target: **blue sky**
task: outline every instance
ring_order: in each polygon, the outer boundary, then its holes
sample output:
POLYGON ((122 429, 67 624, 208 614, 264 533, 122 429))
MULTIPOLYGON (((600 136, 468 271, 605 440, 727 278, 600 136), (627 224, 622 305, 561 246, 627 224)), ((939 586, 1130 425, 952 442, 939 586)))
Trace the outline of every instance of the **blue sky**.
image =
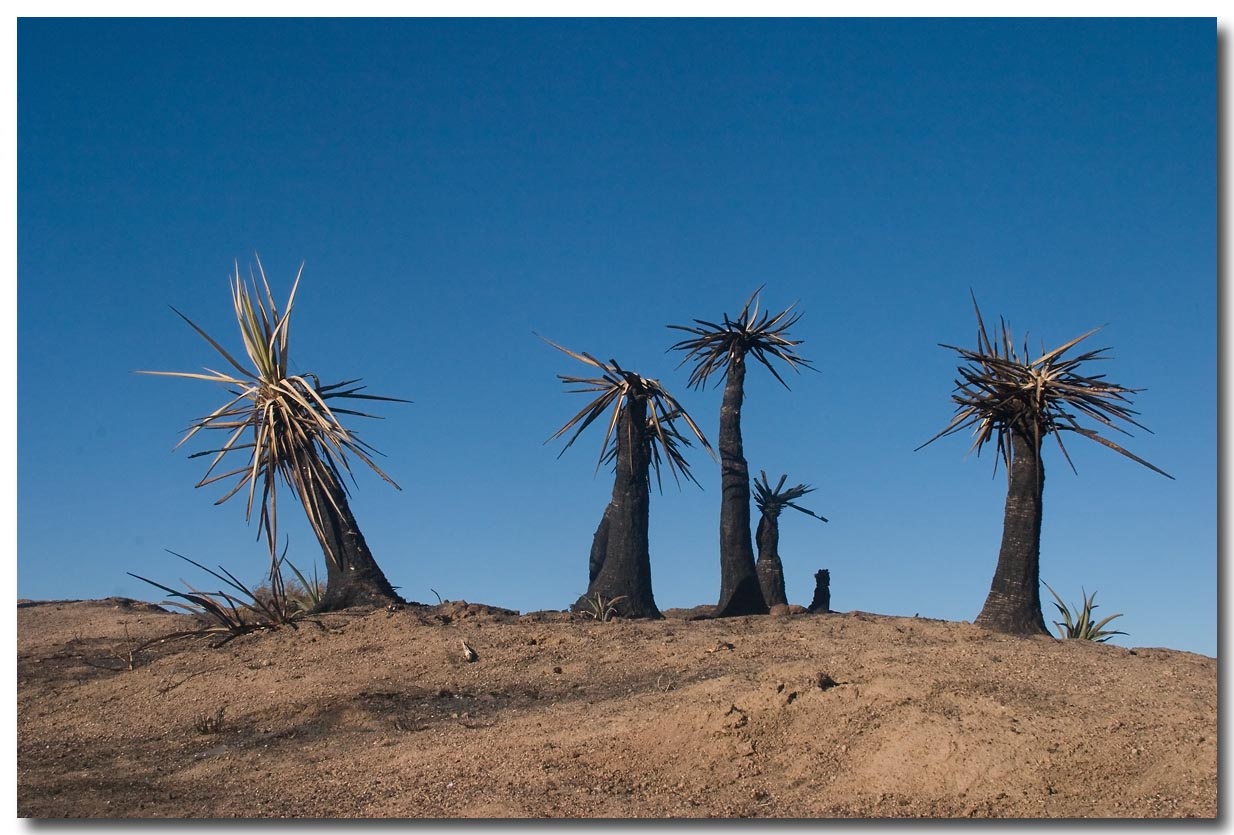
MULTIPOLYGON (((171 449, 191 420, 220 404, 225 393, 202 383, 137 376, 136 369, 196 370, 215 363, 212 350, 168 309, 173 304, 229 346, 239 348, 226 285, 235 260, 246 274, 258 252, 281 298, 303 260, 292 363, 329 381, 361 375, 373 391, 415 401, 379 407, 385 419, 356 425, 402 491, 359 471, 352 507, 381 566, 409 600, 464 599, 523 610, 566 607, 586 586, 588 546, 612 488, 607 470, 593 475, 601 434, 583 438, 563 456, 544 441, 584 403, 554 377, 583 370, 531 332, 661 379, 715 440, 721 391, 690 391, 666 325, 733 314, 759 284, 771 308, 798 301, 805 314, 794 332, 820 372, 788 377, 790 392, 756 369, 749 377, 743 426, 750 469, 815 485, 806 504, 832 521, 785 514, 781 542, 790 602, 809 603, 816 569, 831 570, 833 608, 962 621, 977 616, 995 568, 1006 483, 990 457, 965 459, 966 436, 912 451, 949 421, 955 359, 937 343, 974 344, 971 287, 987 316, 1052 347, 1098 324, 1109 378, 1133 388, 1144 425, 1125 445, 1177 477, 1172 482, 1078 437, 1068 445, 1080 475, 1048 451, 1041 575, 1070 602, 1096 589, 1100 615, 1122 612, 1120 644, 1217 653, 1216 23, 1212 20, 834 21, 89 21, 24 19, 18 24, 18 540, 17 595, 25 598, 160 597, 125 573, 203 583, 164 548, 259 579, 264 549, 237 500, 215 508, 220 488, 193 489, 205 465, 171 449)), ((696 449, 691 459, 702 486, 652 495, 653 584, 661 608, 716 602, 719 467, 696 449)), ((293 562, 320 565, 320 553, 298 513, 283 514, 293 562)))

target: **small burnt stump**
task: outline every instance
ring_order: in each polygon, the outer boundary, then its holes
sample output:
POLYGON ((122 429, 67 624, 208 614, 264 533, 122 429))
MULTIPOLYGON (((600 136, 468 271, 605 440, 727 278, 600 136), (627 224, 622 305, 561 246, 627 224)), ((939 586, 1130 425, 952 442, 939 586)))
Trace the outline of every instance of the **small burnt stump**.
POLYGON ((816 585, 812 602, 808 608, 809 613, 830 613, 830 578, 828 569, 816 571, 815 578, 816 585))

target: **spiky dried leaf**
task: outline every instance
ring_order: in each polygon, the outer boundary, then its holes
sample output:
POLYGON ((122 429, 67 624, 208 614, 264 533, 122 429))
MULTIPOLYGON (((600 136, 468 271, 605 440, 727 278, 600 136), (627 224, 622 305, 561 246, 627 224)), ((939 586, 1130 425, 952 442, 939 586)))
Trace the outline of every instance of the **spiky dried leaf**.
POLYGON ((608 414, 608 424, 596 467, 614 460, 620 449, 615 433, 621 414, 631 399, 638 398, 646 402, 648 436, 651 443, 651 465, 655 472, 657 486, 661 485, 661 464, 666 462, 676 482, 680 485, 680 475, 697 484, 680 446, 691 446, 690 438, 676 425, 678 420, 685 423, 689 431, 714 459, 714 451, 701 430, 682 406, 658 381, 621 368, 615 360, 604 363, 585 353, 574 352, 536 333, 543 341, 565 354, 602 371, 603 376, 596 378, 581 378, 565 375, 558 375, 564 384, 579 386, 568 390, 572 393, 599 393, 593 399, 545 441, 546 444, 574 430, 559 455, 563 454, 586 428, 602 415, 608 414))
POLYGON ((801 312, 792 313, 795 304, 774 315, 758 312, 758 297, 764 287, 760 286, 750 297, 735 320, 725 315, 723 325, 696 319, 697 327, 673 324, 666 327, 694 335, 672 345, 669 350, 684 350, 686 354, 678 367, 693 359, 695 363, 689 382, 690 387, 701 388, 714 373, 726 370, 736 358, 749 354, 768 369, 779 382, 787 388, 787 384, 769 360, 778 358, 797 372, 803 367, 815 371, 810 362, 797 354, 796 348, 802 341, 787 338, 788 331, 800 320, 801 312))
POLYGON ((1033 448, 1039 450, 1044 437, 1053 434, 1071 469, 1076 471, 1062 439, 1062 432, 1073 432, 1101 444, 1172 480, 1169 474, 1078 422, 1080 416, 1088 417, 1113 430, 1130 435, 1116 420, 1149 431, 1134 419, 1129 396, 1140 391, 1105 381, 1105 375, 1084 375, 1079 370, 1082 365, 1108 358, 1105 347, 1068 358, 1063 355, 1102 328, 1095 328, 1029 361, 1026 336, 1022 353, 1015 349, 1008 323, 1000 318, 999 343, 990 339, 974 294, 973 303, 978 325, 976 350, 947 345, 940 346, 956 352, 967 365, 960 365, 952 397, 957 409, 947 426, 916 449, 920 449, 940 438, 971 427, 974 439, 969 451, 979 453, 988 442, 995 441, 997 449, 995 469, 1001 460, 1010 474, 1013 454, 1012 432, 1034 440, 1033 448))
POLYGON ((259 258, 257 276, 251 275, 247 284, 241 279, 238 266, 231 280, 233 310, 251 368, 244 365, 183 313, 172 308, 235 369, 239 376, 206 369, 207 373, 143 371, 137 373, 201 380, 226 386, 233 398, 208 415, 195 421, 177 445, 177 449, 204 428, 231 433, 221 447, 192 455, 215 455, 198 487, 236 476, 238 481, 217 502, 222 503, 247 487, 246 518, 251 518, 255 502, 260 508, 258 535, 265 533, 273 561, 277 536, 277 486, 280 479, 292 488, 304 507, 315 532, 321 537, 325 510, 313 501, 313 483, 333 480, 347 489, 342 473, 351 473, 347 455, 354 455, 398 490, 398 485, 376 465, 368 453, 380 454, 339 422, 338 413, 368 418, 375 417, 355 410, 332 408, 327 401, 351 399, 410 402, 397 398, 360 393, 357 378, 323 386, 315 374, 289 375, 290 317, 303 268, 298 272, 284 311, 279 311, 259 258), (249 459, 245 466, 218 475, 214 471, 225 457, 246 451, 249 459), (265 296, 259 296, 258 276, 265 296))
POLYGON ((778 515, 784 507, 789 507, 825 522, 829 520, 820 515, 794 502, 815 489, 807 484, 798 484, 792 487, 783 488, 788 476, 783 473, 774 489, 770 484, 765 471, 760 470, 760 479, 753 480, 753 490, 755 503, 761 512, 778 515))

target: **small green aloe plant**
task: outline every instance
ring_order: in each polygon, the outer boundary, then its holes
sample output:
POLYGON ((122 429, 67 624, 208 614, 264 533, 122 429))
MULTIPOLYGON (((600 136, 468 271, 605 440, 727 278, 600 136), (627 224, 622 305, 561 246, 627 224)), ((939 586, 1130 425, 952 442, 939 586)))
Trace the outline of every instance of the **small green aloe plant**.
POLYGON ((1118 630, 1107 630, 1103 628, 1122 614, 1113 614, 1098 622, 1093 621, 1092 612, 1097 608, 1095 602, 1096 590, 1090 597, 1082 587, 1083 604, 1081 608, 1069 609, 1060 596, 1047 584, 1043 583, 1056 600, 1054 604, 1061 614, 1065 622, 1054 621, 1054 625, 1058 628, 1060 638, 1086 640, 1105 643, 1114 635, 1125 635, 1129 633, 1118 630))
POLYGON ((609 598, 603 596, 599 591, 593 595, 583 597, 586 607, 582 614, 602 622, 609 622, 614 615, 618 613, 617 603, 626 598, 625 594, 609 598))

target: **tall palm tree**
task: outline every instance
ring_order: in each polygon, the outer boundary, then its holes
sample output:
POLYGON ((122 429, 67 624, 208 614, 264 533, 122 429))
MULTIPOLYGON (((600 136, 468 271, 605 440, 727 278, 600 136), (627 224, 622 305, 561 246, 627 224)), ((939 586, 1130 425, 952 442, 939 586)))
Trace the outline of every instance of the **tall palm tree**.
POLYGON ((661 618, 652 593, 648 532, 649 526, 650 473, 653 468, 659 487, 661 462, 666 463, 679 485, 681 475, 697 484, 682 453, 681 445, 690 446, 690 439, 678 429, 677 420, 684 421, 690 432, 710 452, 711 446, 687 412, 659 382, 624 369, 612 358, 606 364, 585 353, 576 353, 546 339, 546 343, 602 373, 600 377, 557 376, 576 393, 595 393, 596 397, 548 439, 548 443, 575 429, 559 455, 563 454, 589 425, 599 417, 607 415, 607 429, 597 466, 610 462, 615 465, 615 477, 611 500, 594 535, 589 562, 589 582, 586 594, 574 604, 578 608, 597 595, 613 601, 618 614, 632 618, 661 618))
POLYGON ((695 364, 690 377, 690 387, 701 388, 714 373, 724 371, 725 385, 720 413, 719 444, 722 472, 722 497, 720 519, 721 592, 716 611, 716 617, 766 613, 769 607, 762 595, 756 569, 750 529, 750 476, 743 449, 741 422, 747 356, 751 356, 767 368, 782 385, 789 387, 769 360, 779 359, 796 371, 801 367, 812 368, 809 362, 795 352, 801 341, 788 339, 788 330, 800 319, 801 313, 792 313, 795 303, 774 316, 757 311, 761 286, 747 301, 734 321, 725 313, 722 324, 695 319, 696 326, 672 325, 667 327, 693 334, 669 348, 687 352, 681 364, 694 359, 695 364))
POLYGON ((205 417, 196 420, 176 448, 205 428, 229 433, 220 447, 195 453, 189 457, 214 456, 198 487, 234 478, 236 483, 215 503, 219 505, 247 488, 246 519, 251 520, 255 500, 260 505, 258 537, 264 532, 270 550, 272 582, 277 574, 278 481, 289 486, 305 511, 325 556, 328 586, 318 609, 325 611, 360 605, 384 605, 401 601, 373 557, 349 507, 344 472, 352 476, 347 454, 354 455, 398 490, 398 485, 375 464, 369 454, 377 451, 341 424, 338 416, 375 417, 329 403, 345 400, 409 401, 363 393, 358 378, 323 386, 315 374, 294 374, 289 371, 290 317, 303 266, 298 271, 285 310, 279 311, 259 259, 257 266, 264 298, 258 292, 257 278, 251 272, 248 285, 241 279, 238 266, 231 282, 233 305, 249 366, 238 360, 179 310, 171 308, 211 345, 233 369, 229 373, 206 368, 205 373, 145 371, 139 373, 201 380, 225 386, 232 398, 205 417), (232 453, 247 454, 247 462, 230 471, 215 473, 220 463, 232 453))
POLYGON ((787 601, 782 563, 778 552, 779 532, 779 515, 786 506, 825 522, 826 518, 797 504, 796 500, 813 491, 813 487, 803 484, 785 488, 786 474, 782 475, 774 489, 770 484, 765 472, 760 470, 761 480, 754 480, 754 501, 761 513, 756 533, 758 552, 756 569, 763 595, 768 606, 785 605, 787 601))
POLYGON ((1048 634, 1042 615, 1039 588, 1039 567, 1044 469, 1042 450, 1045 437, 1052 435, 1074 473, 1075 469, 1061 436, 1068 431, 1099 443, 1166 477, 1173 477, 1077 421, 1083 416, 1124 434, 1130 434, 1114 423, 1122 421, 1149 431, 1133 419, 1128 395, 1141 391, 1105 381, 1104 375, 1087 376, 1079 373, 1081 365, 1108 358, 1105 347, 1067 358, 1066 353, 1101 328, 1096 328, 1030 360, 1026 336, 1021 353, 1016 351, 1008 324, 1000 319, 1000 338, 997 343, 990 340, 974 295, 973 301, 978 327, 976 350, 943 345, 967 362, 958 368, 960 376, 952 396, 957 411, 948 425, 926 443, 971 427, 975 437, 972 447, 979 455, 984 445, 994 439, 997 447, 996 470, 1001 459, 1009 476, 1001 548, 989 595, 975 623, 993 630, 1015 634, 1048 634))

